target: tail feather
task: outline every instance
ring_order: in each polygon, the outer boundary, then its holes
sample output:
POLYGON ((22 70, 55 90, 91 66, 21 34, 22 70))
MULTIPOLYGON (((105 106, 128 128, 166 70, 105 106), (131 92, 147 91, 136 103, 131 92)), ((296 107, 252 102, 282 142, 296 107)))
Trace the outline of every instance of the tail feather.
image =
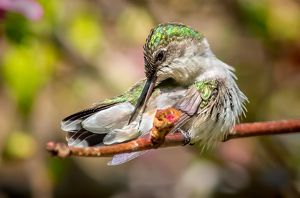
POLYGON ((78 133, 68 132, 66 138, 68 142, 68 146, 81 147, 86 147, 99 146, 103 145, 103 138, 104 138, 106 134, 95 134, 84 129, 82 129, 77 132, 78 133))

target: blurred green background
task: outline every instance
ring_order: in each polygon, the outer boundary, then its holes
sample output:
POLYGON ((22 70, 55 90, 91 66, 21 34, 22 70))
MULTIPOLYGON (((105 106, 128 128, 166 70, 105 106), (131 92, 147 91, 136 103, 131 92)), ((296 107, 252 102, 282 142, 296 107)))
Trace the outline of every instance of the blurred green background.
MULTIPOLYGON (((152 151, 123 165, 113 167, 105 165, 110 159, 70 157, 66 159, 52 158, 45 150, 46 141, 65 141, 65 133, 60 128, 60 121, 69 114, 91 106, 91 104, 122 93, 144 76, 142 47, 151 28, 162 22, 180 22, 190 26, 202 33, 208 40, 213 51, 219 59, 235 67, 239 87, 249 99, 247 118, 241 122, 250 122, 300 118, 300 0, 294 0, 171 0, 111 0, 39 0, 40 10, 44 13, 41 17, 31 18, 21 12, 2 8, 0 14, 0 198, 17 197, 50 198, 104 197, 119 198, 143 197, 147 198, 242 197, 300 197, 300 135, 289 135, 231 140, 222 144, 215 150, 206 150, 200 155, 201 149, 198 145, 152 151)), ((32 0, 23 1, 30 13, 36 11, 29 6, 32 0)))

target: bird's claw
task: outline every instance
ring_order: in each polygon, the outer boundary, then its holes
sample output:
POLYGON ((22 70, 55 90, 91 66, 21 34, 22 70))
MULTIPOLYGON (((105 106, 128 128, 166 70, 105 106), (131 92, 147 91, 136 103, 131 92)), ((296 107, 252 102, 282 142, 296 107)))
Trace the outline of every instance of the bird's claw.
POLYGON ((178 129, 180 133, 184 136, 185 140, 184 138, 184 142, 183 146, 184 146, 190 143, 191 139, 190 135, 185 131, 181 129, 178 129))

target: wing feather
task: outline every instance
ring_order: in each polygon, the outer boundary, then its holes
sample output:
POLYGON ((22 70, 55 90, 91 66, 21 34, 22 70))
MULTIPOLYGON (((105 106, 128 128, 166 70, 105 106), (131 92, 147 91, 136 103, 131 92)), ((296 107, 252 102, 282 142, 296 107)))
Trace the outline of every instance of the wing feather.
MULTIPOLYGON (((138 151, 129 153, 125 153, 114 155, 112 160, 109 163, 108 161, 108 165, 119 165, 129 161, 143 154, 149 150, 145 150, 143 151, 138 151)), ((142 135, 138 138, 143 138, 141 137, 148 138, 146 137, 150 134, 146 134, 142 135)))
POLYGON ((83 110, 79 112, 73 114, 67 117, 62 120, 61 125, 62 130, 70 132, 76 132, 80 130, 81 128, 81 122, 88 117, 100 111, 108 108, 118 103, 115 102, 114 103, 102 104, 98 104, 97 106, 83 110))
POLYGON ((129 161, 137 157, 138 157, 148 151, 146 150, 142 151, 140 151, 129 153, 124 153, 115 155, 111 161, 107 163, 109 164, 107 165, 119 165, 129 161))
POLYGON ((68 142, 68 146, 81 147, 100 146, 104 145, 103 144, 103 139, 105 136, 105 134, 95 134, 84 129, 82 129, 76 133, 70 132, 67 133, 67 138, 66 138, 68 142))
MULTIPOLYGON (((178 110, 182 113, 180 118, 178 122, 176 122, 174 128, 170 131, 170 135, 171 134, 175 132, 187 122, 190 120, 193 115, 195 115, 202 100, 202 99, 199 92, 196 88, 192 87, 186 92, 185 96, 180 99, 173 107, 174 108, 178 110)), ((129 161, 145 153, 147 151, 138 151, 136 152, 128 153, 118 154, 113 157, 112 161, 109 162, 108 165, 118 165, 129 161)), ((146 137, 150 133, 146 133, 142 135, 140 137, 146 137)))

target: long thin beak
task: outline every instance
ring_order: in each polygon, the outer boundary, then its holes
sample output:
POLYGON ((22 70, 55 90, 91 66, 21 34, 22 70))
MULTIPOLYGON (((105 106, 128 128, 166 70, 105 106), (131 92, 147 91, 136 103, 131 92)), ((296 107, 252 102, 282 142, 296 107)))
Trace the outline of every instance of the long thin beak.
POLYGON ((143 100, 144 100, 144 103, 142 109, 142 113, 144 112, 146 105, 147 102, 151 95, 156 82, 157 77, 155 73, 151 78, 152 79, 148 79, 139 98, 136 105, 134 110, 133 113, 132 113, 128 123, 130 123, 135 114, 137 110, 140 106, 143 100), (145 101, 144 99, 145 97, 145 101))

